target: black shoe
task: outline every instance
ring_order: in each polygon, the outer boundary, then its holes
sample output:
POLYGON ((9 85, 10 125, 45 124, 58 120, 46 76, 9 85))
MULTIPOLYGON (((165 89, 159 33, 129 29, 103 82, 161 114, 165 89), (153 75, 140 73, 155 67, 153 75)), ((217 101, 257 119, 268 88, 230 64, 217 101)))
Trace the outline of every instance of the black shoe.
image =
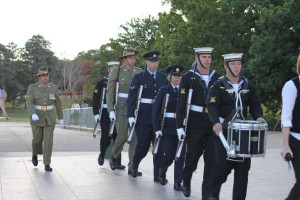
MULTIPOLYGON (((209 197, 208 196, 207 200, 219 200, 219 198, 209 197)), ((203 200, 205 200, 204 198, 203 200)))
POLYGON ((154 182, 160 182, 160 177, 158 176, 154 176, 154 180, 153 178, 154 182))
POLYGON ((132 177, 136 178, 137 176, 137 172, 139 171, 135 168, 133 168, 129 171, 132 173, 130 173, 132 177))
POLYGON ((191 193, 191 189, 190 186, 186 186, 184 185, 180 188, 182 188, 182 191, 185 197, 189 197, 191 193))
POLYGON ((52 167, 51 169, 50 165, 45 165, 45 171, 52 171, 52 167))
POLYGON ((115 169, 124 170, 126 167, 124 165, 120 164, 116 164, 115 169))
POLYGON ((38 164, 38 160, 37 155, 33 156, 32 157, 32 164, 35 166, 39 165, 38 164))
POLYGON ((101 167, 104 163, 104 158, 101 154, 101 152, 98 157, 98 163, 101 167))
POLYGON ((174 190, 178 191, 182 191, 182 188, 181 183, 174 183, 174 190))
POLYGON ((109 164, 110 164, 110 168, 113 170, 117 169, 116 168, 116 159, 112 157, 111 158, 109 164))
POLYGON ((169 182, 168 181, 165 177, 160 177, 159 183, 160 181, 161 185, 165 185, 169 182))
MULTIPOLYGON (((142 172, 137 172, 137 176, 142 176, 142 172)), ((131 170, 128 170, 128 175, 132 175, 132 174, 131 170)))

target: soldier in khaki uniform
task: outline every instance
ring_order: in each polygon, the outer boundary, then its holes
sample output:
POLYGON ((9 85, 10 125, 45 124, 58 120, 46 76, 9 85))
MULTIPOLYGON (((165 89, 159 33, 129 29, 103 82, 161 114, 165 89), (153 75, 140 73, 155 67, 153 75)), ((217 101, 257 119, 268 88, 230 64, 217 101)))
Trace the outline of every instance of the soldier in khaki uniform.
MULTIPOLYGON (((107 86, 107 94, 106 99, 107 105, 107 109, 109 113, 109 118, 116 121, 117 136, 114 144, 112 148, 112 153, 110 161, 110 166, 112 170, 116 169, 116 162, 123 149, 123 147, 127 141, 128 131, 127 108, 127 103, 128 93, 132 77, 135 74, 142 71, 142 69, 135 67, 136 57, 135 57, 138 52, 134 49, 128 49, 123 51, 123 55, 121 57, 123 64, 118 68, 113 70, 110 74, 107 86), (119 83, 119 87, 117 101, 117 105, 115 109, 114 107, 117 81, 119 83)), ((129 155, 128 174, 131 174, 131 170, 133 157, 137 143, 136 136, 134 135, 129 146, 129 155)))
POLYGON ((34 75, 38 77, 38 83, 33 84, 28 87, 26 98, 26 104, 30 117, 30 125, 31 123, 33 137, 32 142, 32 162, 34 166, 38 166, 38 161, 37 154, 43 154, 43 162, 45 166, 45 171, 52 171, 52 168, 50 167, 52 151, 53 143, 53 134, 56 122, 56 118, 54 110, 55 107, 57 113, 60 125, 61 127, 63 124, 63 117, 62 108, 57 86, 49 83, 49 71, 47 67, 42 66, 38 70, 38 74, 34 75))

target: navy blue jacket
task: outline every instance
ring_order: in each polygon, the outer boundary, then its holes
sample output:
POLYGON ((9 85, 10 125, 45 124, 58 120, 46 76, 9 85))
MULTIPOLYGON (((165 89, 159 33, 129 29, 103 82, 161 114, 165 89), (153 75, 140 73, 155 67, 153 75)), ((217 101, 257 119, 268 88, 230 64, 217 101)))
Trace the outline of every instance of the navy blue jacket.
POLYGON ((153 118, 153 124, 154 130, 155 132, 162 129, 163 134, 166 135, 177 135, 176 128, 176 118, 164 118, 164 122, 163 129, 161 125, 161 124, 164 112, 164 108, 167 103, 167 107, 166 112, 171 113, 176 113, 176 107, 177 103, 178 93, 176 94, 174 89, 172 85, 170 84, 159 89, 156 100, 153 106, 152 114, 153 118), (169 94, 169 98, 168 103, 166 102, 166 98, 165 98, 167 93, 169 94))
MULTIPOLYGON (((137 106, 139 89, 141 85, 143 85, 143 89, 141 98, 151 99, 155 99, 159 88, 163 86, 168 84, 168 82, 165 74, 162 73, 157 71, 156 74, 155 81, 151 76, 151 75, 147 69, 139 73, 135 74, 131 82, 131 84, 128 95, 127 108, 127 117, 135 117, 134 113, 137 106)), ((152 110, 153 104, 144 103, 140 103, 140 105, 138 113, 137 123, 152 124, 152 110)))

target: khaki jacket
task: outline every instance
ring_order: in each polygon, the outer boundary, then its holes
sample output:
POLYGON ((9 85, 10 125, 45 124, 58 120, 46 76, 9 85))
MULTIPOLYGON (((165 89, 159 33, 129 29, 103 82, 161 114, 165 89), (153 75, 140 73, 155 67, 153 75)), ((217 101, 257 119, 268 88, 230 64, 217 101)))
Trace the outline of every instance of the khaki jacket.
POLYGON ((27 91, 26 100, 26 105, 30 116, 30 123, 32 126, 36 126, 55 125, 56 123, 56 118, 54 109, 56 109, 56 114, 57 112, 58 119, 62 119, 63 117, 62 107, 57 86, 54 85, 50 83, 46 86, 44 87, 38 83, 29 86, 27 91), (56 106, 52 109, 46 110, 45 111, 37 109, 36 110, 36 106, 54 106, 52 105, 56 106), (31 117, 33 114, 37 114, 40 120, 36 121, 31 121, 31 117))
MULTIPOLYGON (((142 69, 135 67, 134 66, 132 70, 127 70, 124 65, 122 65, 119 71, 119 68, 114 69, 111 73, 107 84, 107 93, 106 97, 107 107, 108 112, 113 111, 114 109, 115 100, 116 88, 116 83, 118 79, 119 81, 119 88, 118 92, 121 93, 128 94, 129 89, 133 75, 142 71, 142 69), (119 75, 119 80, 118 77, 118 73, 119 75)), ((127 98, 118 97, 117 102, 116 115, 127 115, 127 98)))

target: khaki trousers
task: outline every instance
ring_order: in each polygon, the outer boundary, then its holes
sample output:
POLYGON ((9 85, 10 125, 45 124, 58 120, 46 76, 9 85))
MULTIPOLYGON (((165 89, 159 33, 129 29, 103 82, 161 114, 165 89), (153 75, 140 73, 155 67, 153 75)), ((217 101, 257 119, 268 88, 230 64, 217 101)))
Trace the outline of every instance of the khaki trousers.
MULTIPOLYGON (((116 121, 117 136, 114 144, 112 148, 112 157, 116 159, 117 158, 118 158, 123 149, 123 148, 127 141, 128 133, 128 120, 126 115, 118 115, 116 121)), ((129 146, 128 154, 129 158, 128 169, 130 169, 132 168, 133 158, 137 142, 136 134, 134 132, 134 134, 130 143, 129 146)))
POLYGON ((32 126, 32 132, 33 136, 32 143, 32 155, 36 155, 40 154, 41 156, 43 153, 43 162, 45 165, 49 165, 51 162, 52 151, 53 145, 53 134, 55 126, 53 125, 47 125, 42 127, 40 126, 32 126))

